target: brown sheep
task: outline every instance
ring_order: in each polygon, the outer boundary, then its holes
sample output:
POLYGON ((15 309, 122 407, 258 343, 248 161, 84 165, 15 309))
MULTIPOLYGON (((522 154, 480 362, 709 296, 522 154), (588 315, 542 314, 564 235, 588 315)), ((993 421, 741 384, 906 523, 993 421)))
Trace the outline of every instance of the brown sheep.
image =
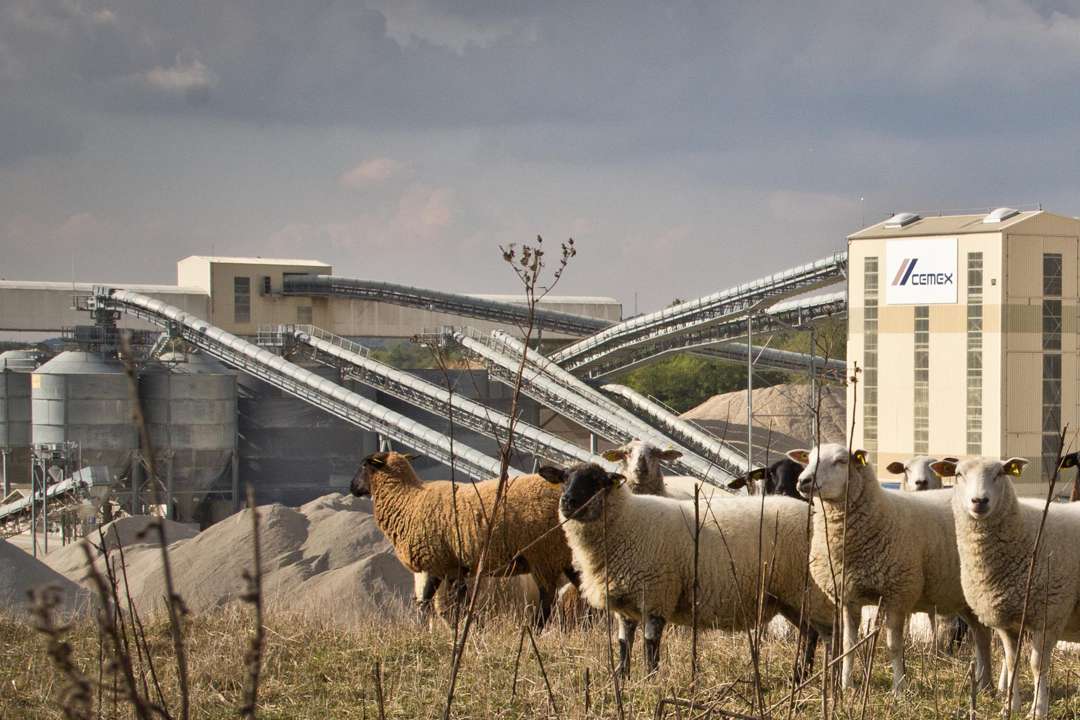
MULTIPOLYGON (((453 484, 448 481, 423 482, 417 477, 406 455, 385 451, 367 457, 351 483, 351 494, 372 497, 375 521, 394 547, 397 557, 411 572, 427 574, 417 602, 426 610, 443 579, 449 579, 461 595, 465 578, 475 575, 493 507, 498 480, 456 484, 457 528, 455 524, 453 484)), ((563 531, 559 526, 558 507, 563 487, 538 475, 520 475, 507 480, 504 502, 500 503, 483 569, 484 575, 496 577, 531 574, 540 592, 537 624, 543 626, 550 614, 555 594, 563 573, 574 582, 577 577, 563 531)))

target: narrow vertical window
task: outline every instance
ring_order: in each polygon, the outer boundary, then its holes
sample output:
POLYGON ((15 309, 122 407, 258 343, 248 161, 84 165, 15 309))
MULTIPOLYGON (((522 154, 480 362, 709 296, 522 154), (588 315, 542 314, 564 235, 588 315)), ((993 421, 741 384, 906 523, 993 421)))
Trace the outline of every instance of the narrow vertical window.
POLYGON ((234 277, 234 323, 249 323, 251 320, 251 281, 249 277, 234 277))
POLYGON ((929 452, 929 306, 915 306, 914 344, 914 395, 913 399, 914 419, 914 445, 913 449, 916 454, 925 454, 929 452))
POLYGON ((863 432, 865 449, 876 453, 878 436, 878 386, 877 382, 878 362, 878 314, 879 270, 877 257, 865 257, 864 262, 864 325, 863 329, 864 341, 863 374, 863 432))
POLYGON ((1061 341, 1062 319, 1062 255, 1058 253, 1044 253, 1043 261, 1042 347, 1043 351, 1042 374, 1042 467, 1044 475, 1049 478, 1056 463, 1061 429, 1061 341))
POLYGON ((966 432, 966 452, 971 455, 981 455, 982 449, 983 338, 983 255, 980 251, 967 254, 967 345, 966 349, 967 363, 966 389, 967 393, 966 432))

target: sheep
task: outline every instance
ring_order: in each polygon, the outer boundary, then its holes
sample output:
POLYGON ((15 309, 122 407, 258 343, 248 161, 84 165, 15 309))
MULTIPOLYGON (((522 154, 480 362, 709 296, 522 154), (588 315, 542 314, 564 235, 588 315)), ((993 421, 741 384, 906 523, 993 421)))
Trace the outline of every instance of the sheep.
POLYGON ((626 478, 627 483, 633 493, 666 496, 667 492, 660 466, 660 462, 671 462, 681 457, 682 453, 674 449, 663 450, 645 440, 635 439, 619 447, 602 452, 603 459, 619 463, 620 471, 626 478))
MULTIPOLYGON (((893 461, 886 468, 889 473, 902 476, 901 490, 908 492, 915 492, 942 489, 942 479, 932 468, 933 464, 940 461, 936 458, 918 455, 905 462, 893 461)), ((967 627, 962 618, 953 618, 951 636, 948 643, 948 650, 951 655, 962 643, 967 631, 967 627)), ((937 617, 933 614, 928 615, 935 649, 940 648, 937 617)), ((955 463, 958 458, 946 457, 945 461, 955 463)))
MULTIPOLYGON (((1005 647, 1005 660, 997 687, 1004 692, 1018 659, 1016 654, 1032 552, 1042 518, 1043 504, 1019 502, 1011 479, 1020 476, 1027 461, 1017 456, 1004 461, 979 458, 957 463, 941 462, 934 466, 939 475, 956 477, 952 506, 961 566, 963 594, 979 619, 997 632, 1005 647)), ((1048 510, 1024 621, 1026 638, 1031 640, 1030 664, 1035 683, 1032 714, 1039 718, 1047 715, 1049 696, 1049 669, 1052 652, 1058 640, 1080 641, 1080 559, 1075 552, 1080 543, 1080 506, 1053 503, 1048 510)), ((1020 702, 1015 682, 1010 703, 1013 712, 1019 711, 1020 702)), ((1074 466, 1077 458, 1068 456, 1061 462, 1064 467, 1074 466)))
MULTIPOLYGON (((475 573, 494 503, 497 480, 458 485, 456 501, 458 521, 455 526, 453 486, 449 481, 422 482, 415 474, 406 455, 393 452, 379 452, 366 457, 349 487, 354 496, 371 496, 375 521, 394 547, 398 559, 413 573, 425 573, 417 604, 426 611, 442 580, 451 579, 456 596, 461 597, 464 579, 475 573)), ((530 573, 540 591, 537 624, 542 627, 548 618, 561 574, 576 582, 571 555, 562 532, 557 529, 561 487, 540 475, 524 475, 510 478, 505 487, 505 499, 494 522, 489 549, 484 561, 485 574, 500 577, 530 573)))
POLYGON ((802 466, 789 458, 784 457, 768 466, 756 469, 729 482, 727 488, 735 490, 748 486, 751 481, 763 481, 764 495, 783 495, 802 501, 806 501, 797 489, 798 478, 802 470, 802 466))
POLYGON ((819 588, 842 603, 844 655, 841 678, 843 688, 850 688, 854 657, 852 653, 859 627, 862 606, 879 603, 885 617, 886 639, 892 665, 894 693, 901 691, 905 678, 904 651, 904 625, 912 612, 935 612, 962 616, 968 623, 975 639, 976 669, 980 687, 990 685, 989 633, 966 604, 960 580, 960 567, 950 506, 951 490, 942 490, 913 493, 888 492, 879 485, 863 450, 850 451, 840 444, 822 444, 812 451, 793 450, 788 457, 806 466, 800 476, 799 490, 814 502, 814 527, 810 555, 810 571, 819 588))
MULTIPOLYGON (((620 617, 620 673, 630 675, 630 650, 638 623, 644 623, 646 670, 654 673, 659 663, 661 634, 667 622, 688 626, 692 623, 695 503, 648 495, 636 495, 620 482, 624 477, 591 463, 572 467, 566 476, 559 514, 580 575, 580 592, 594 609, 609 607, 620 617)), ((755 625, 759 582, 758 547, 759 530, 765 575, 765 603, 761 616, 765 622, 780 613, 794 624, 815 625, 821 632, 831 632, 832 605, 807 579, 808 535, 808 505, 791 499, 742 497, 707 505, 699 536, 698 593, 698 627, 737 630, 755 625)))

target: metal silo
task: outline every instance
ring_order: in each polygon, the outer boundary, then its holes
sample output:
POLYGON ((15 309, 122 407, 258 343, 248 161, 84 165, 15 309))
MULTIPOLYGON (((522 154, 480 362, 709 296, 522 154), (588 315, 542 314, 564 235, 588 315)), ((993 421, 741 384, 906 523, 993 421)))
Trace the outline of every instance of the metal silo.
MULTIPOLYGON (((159 358, 160 364, 148 366, 141 376, 140 385, 147 426, 155 455, 157 472, 167 489, 171 489, 180 520, 193 519, 195 506, 214 485, 219 492, 223 483, 216 483, 230 468, 237 442, 237 375, 217 361, 201 354, 168 353, 159 358)), ((227 487, 232 485, 230 477, 227 487)))
POLYGON ((30 486, 31 444, 31 374, 43 359, 43 354, 35 350, 13 350, 0 354, 0 479, 5 497, 13 486, 30 486))
POLYGON ((105 465, 115 477, 130 474, 132 452, 138 448, 137 432, 133 422, 133 399, 123 364, 116 358, 100 353, 67 350, 36 369, 31 376, 32 420, 32 441, 34 445, 45 443, 78 442, 82 466, 105 465))

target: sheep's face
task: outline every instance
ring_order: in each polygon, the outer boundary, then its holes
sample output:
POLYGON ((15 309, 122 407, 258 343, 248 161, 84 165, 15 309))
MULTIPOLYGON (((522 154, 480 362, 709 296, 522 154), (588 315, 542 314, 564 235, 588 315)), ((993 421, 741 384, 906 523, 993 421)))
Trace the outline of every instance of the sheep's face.
POLYGON ((939 461, 935 458, 924 456, 917 456, 905 463, 894 461, 887 466, 887 470, 893 474, 902 475, 901 486, 904 491, 915 492, 936 489, 940 489, 942 485, 941 479, 932 469, 932 465, 939 461))
POLYGON ((370 496, 370 491, 371 481, 370 483, 371 468, 366 459, 355 474, 350 485, 350 493, 357 497, 363 497, 370 496))
POLYGON ((395 478, 404 482, 416 482, 416 477, 411 465, 410 461, 418 456, 392 452, 378 452, 367 456, 356 473, 350 485, 350 493, 358 497, 370 496, 372 491, 372 475, 377 470, 382 470, 386 477, 395 478))
POLYGON ((622 475, 608 472, 598 465, 591 463, 575 466, 569 471, 560 502, 560 510, 565 517, 586 523, 595 521, 601 517, 604 503, 607 493, 624 479, 622 475))
POLYGON ((1028 463, 1026 459, 1016 457, 1003 461, 980 458, 971 459, 959 464, 944 461, 934 464, 935 471, 944 476, 955 475, 954 506, 968 513, 971 518, 979 520, 991 517, 1002 504, 1002 500, 1013 492, 1011 483, 1022 474, 1023 467, 1028 463))
POLYGON ((663 491, 663 479, 660 466, 661 462, 671 462, 681 457, 681 452, 673 449, 663 450, 647 441, 633 440, 620 447, 604 452, 603 457, 607 460, 620 463, 620 470, 628 477, 632 491, 637 493, 641 490, 654 493, 663 491))
POLYGON ((803 470, 799 476, 798 490, 805 497, 815 496, 825 501, 836 501, 843 500, 849 481, 858 482, 858 474, 850 464, 863 465, 867 464, 867 453, 863 450, 857 450, 851 453, 842 445, 829 443, 810 450, 793 450, 787 454, 790 459, 803 465, 803 470))

